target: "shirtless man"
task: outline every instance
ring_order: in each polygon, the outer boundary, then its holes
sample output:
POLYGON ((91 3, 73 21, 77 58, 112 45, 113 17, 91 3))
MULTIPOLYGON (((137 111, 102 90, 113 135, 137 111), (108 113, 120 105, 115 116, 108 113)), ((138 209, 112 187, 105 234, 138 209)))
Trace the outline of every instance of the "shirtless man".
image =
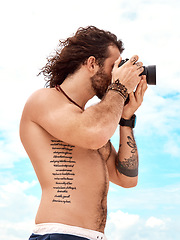
POLYGON ((118 67, 122 59, 121 54, 123 50, 122 43, 112 33, 97 29, 96 27, 91 26, 86 28, 80 28, 75 35, 60 43, 55 55, 49 58, 47 65, 41 70, 47 79, 50 88, 44 88, 37 91, 29 98, 24 108, 20 125, 20 137, 34 168, 42 189, 42 197, 35 221, 36 225, 30 240, 40 240, 50 239, 69 240, 106 239, 104 234, 107 212, 107 197, 109 181, 126 188, 134 187, 137 183, 138 173, 138 153, 132 129, 133 125, 134 113, 142 103, 144 94, 147 88, 146 77, 138 75, 143 71, 142 62, 138 62, 138 55, 134 56, 122 66, 118 67), (120 125, 120 146, 117 154, 109 140, 113 135, 122 117, 120 125), (95 95, 102 99, 99 103, 84 110, 85 104, 95 95), (129 103, 124 104, 129 93, 129 103))

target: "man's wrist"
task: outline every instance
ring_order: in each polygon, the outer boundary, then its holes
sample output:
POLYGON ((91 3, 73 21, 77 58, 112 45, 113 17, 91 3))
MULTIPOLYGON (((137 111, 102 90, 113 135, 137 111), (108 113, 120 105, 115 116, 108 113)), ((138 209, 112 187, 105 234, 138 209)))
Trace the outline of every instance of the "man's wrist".
POLYGON ((112 90, 117 91, 124 99, 125 102, 128 96, 127 88, 122 84, 118 81, 120 80, 118 78, 115 82, 109 85, 107 91, 112 90))
POLYGON ((120 126, 124 126, 132 128, 134 128, 136 124, 136 116, 134 113, 133 116, 129 119, 121 118, 119 124, 120 126))
POLYGON ((122 114, 121 118, 125 119, 126 120, 132 119, 130 118, 134 115, 132 114, 130 115, 126 115, 122 114))

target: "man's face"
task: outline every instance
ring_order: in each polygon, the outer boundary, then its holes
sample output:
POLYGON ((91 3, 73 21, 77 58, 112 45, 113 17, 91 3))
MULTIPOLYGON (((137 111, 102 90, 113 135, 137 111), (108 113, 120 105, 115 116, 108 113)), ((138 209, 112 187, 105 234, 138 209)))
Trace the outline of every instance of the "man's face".
POLYGON ((98 98, 102 99, 105 94, 108 87, 111 83, 112 74, 111 74, 114 64, 115 61, 119 58, 120 54, 120 53, 117 47, 113 46, 109 46, 109 56, 104 62, 103 66, 99 68, 95 75, 91 77, 92 86, 98 98))

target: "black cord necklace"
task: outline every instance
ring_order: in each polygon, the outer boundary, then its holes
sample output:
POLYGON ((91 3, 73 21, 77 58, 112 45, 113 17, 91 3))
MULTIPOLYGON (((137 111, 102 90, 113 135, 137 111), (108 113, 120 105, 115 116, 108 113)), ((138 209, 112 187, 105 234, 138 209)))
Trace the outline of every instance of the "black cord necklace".
POLYGON ((67 98, 67 99, 80 108, 84 111, 84 109, 80 106, 67 95, 60 86, 61 85, 56 85, 55 87, 57 91, 58 89, 59 93, 61 91, 67 98))

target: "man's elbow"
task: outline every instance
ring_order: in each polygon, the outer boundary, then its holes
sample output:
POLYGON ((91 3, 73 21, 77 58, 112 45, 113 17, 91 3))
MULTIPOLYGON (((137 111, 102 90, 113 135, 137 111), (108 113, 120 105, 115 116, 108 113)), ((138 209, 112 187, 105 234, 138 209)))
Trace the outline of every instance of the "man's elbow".
POLYGON ((92 133, 91 131, 91 134, 88 140, 89 144, 88 145, 90 149, 96 150, 102 147, 108 142, 110 138, 109 137, 106 133, 102 132, 97 132, 99 131, 92 133))
POLYGON ((101 137, 99 140, 99 136, 98 138, 94 139, 88 144, 88 148, 94 150, 100 149, 102 147, 109 141, 105 139, 101 139, 101 137))
POLYGON ((137 186, 138 180, 138 176, 132 177, 127 176, 123 174, 121 174, 118 172, 119 177, 119 181, 118 185, 124 188, 132 188, 137 186))
POLYGON ((134 178, 125 182, 121 182, 120 186, 124 188, 132 188, 137 186, 138 182, 138 178, 136 177, 134 177, 134 178))

